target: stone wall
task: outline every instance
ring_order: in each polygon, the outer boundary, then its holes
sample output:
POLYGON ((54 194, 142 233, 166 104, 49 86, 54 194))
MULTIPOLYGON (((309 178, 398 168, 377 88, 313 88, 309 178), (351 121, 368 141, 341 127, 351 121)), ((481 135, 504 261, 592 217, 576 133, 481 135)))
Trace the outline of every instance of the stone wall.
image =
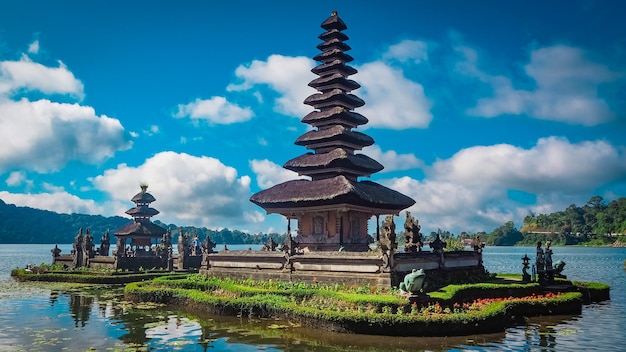
POLYGON ((381 252, 313 252, 291 255, 281 252, 249 251, 222 251, 205 255, 199 272, 205 275, 243 279, 292 281, 325 284, 368 285, 378 287, 397 287, 407 273, 415 269, 424 269, 429 277, 452 280, 485 273, 480 253, 469 251, 447 252, 443 256, 430 252, 408 253, 394 253, 389 260, 381 252))

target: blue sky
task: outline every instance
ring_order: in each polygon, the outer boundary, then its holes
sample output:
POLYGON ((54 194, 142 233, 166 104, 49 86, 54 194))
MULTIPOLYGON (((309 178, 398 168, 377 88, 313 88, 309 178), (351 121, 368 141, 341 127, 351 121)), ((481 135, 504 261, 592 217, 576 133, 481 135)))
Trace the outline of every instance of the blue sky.
POLYGON ((306 85, 315 77, 311 72, 322 21, 335 9, 346 23, 356 75, 351 77, 363 86, 354 93, 367 103, 356 110, 371 121, 358 129, 374 138, 376 144, 363 150, 386 167, 370 179, 413 197, 417 202, 411 209, 426 233, 440 229, 456 232, 490 231, 510 219, 519 226, 529 212, 543 213, 561 210, 571 204, 582 205, 596 194, 608 200, 626 196, 626 26, 622 25, 626 6, 620 1, 321 1, 305 4, 297 1, 25 1, 1 1, 0 31, 0 199, 10 203, 57 211, 123 216, 143 181, 158 201, 152 205, 162 212, 155 219, 170 223, 261 232, 286 231, 285 219, 268 214, 248 201, 252 193, 298 176, 281 168, 285 162, 308 151, 293 142, 308 129, 299 120, 312 109, 301 102, 316 91, 306 85))

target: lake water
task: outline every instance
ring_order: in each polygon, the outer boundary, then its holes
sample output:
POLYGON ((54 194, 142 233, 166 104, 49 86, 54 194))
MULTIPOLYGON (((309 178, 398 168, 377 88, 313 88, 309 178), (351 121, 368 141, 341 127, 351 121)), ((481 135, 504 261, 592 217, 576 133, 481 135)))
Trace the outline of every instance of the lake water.
MULTIPOLYGON (((500 351, 626 351, 626 272, 624 268, 626 248, 554 247, 553 261, 566 261, 565 273, 571 280, 602 282, 611 285, 611 301, 584 306, 581 315, 531 318, 526 324, 510 328, 501 333, 448 338, 405 338, 338 334, 297 326, 284 326, 285 322, 228 317, 200 316, 191 312, 162 307, 124 303, 120 288, 71 291, 53 284, 18 283, 9 277, 11 268, 51 262, 50 245, 0 245, 0 347, 0 351, 271 351, 500 351)), ((486 247, 484 251, 484 264, 490 272, 521 273, 521 259, 525 254, 534 259, 535 249, 530 247, 486 247)), ((63 245, 63 253, 68 253, 72 245, 63 245)), ((228 246, 232 249, 247 249, 248 246, 228 246)))

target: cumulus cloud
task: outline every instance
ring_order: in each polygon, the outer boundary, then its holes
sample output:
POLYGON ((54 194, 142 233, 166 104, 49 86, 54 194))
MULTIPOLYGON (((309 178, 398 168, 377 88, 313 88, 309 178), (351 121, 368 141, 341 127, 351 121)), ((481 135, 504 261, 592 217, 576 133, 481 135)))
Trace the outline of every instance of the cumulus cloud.
POLYGON ((386 61, 397 61, 401 63, 413 63, 418 64, 425 61, 428 61, 428 44, 425 42, 417 40, 404 40, 399 43, 394 45, 391 45, 383 55, 382 59, 386 61))
POLYGON ((38 54, 40 49, 39 40, 34 40, 30 45, 29 43, 28 52, 28 53, 33 54, 38 54))
POLYGON ((60 67, 48 67, 32 61, 24 54, 19 61, 0 61, 0 94, 5 95, 16 92, 22 89, 30 91, 39 91, 46 94, 67 94, 80 99, 84 98, 84 88, 82 82, 74 76, 60 60, 58 63, 60 67))
POLYGON ((364 148, 362 153, 372 158, 382 164, 386 168, 380 172, 388 172, 392 171, 405 170, 422 167, 425 164, 412 153, 404 154, 399 154, 395 151, 389 150, 384 153, 378 145, 375 145, 364 148))
POLYGON ((605 99, 601 97, 599 92, 602 85, 612 82, 619 78, 618 74, 601 64, 590 60, 583 49, 565 45, 556 45, 532 50, 530 54, 530 61, 524 67, 524 72, 536 85, 531 89, 516 89, 511 79, 503 76, 493 75, 483 71, 477 65, 478 59, 475 51, 470 48, 464 47, 456 49, 464 55, 464 60, 458 64, 459 71, 468 75, 473 76, 491 85, 493 89, 493 97, 483 98, 479 100, 476 106, 468 110, 471 115, 491 117, 507 114, 521 115, 526 114, 535 118, 590 126, 600 124, 614 119, 615 115, 605 99))
POLYGON ((133 167, 123 164, 114 169, 107 170, 104 174, 91 179, 96 188, 109 194, 113 201, 126 205, 126 210, 134 205, 129 201, 139 190, 139 183, 144 182, 149 183, 149 191, 158 201, 152 205, 162 213, 155 218, 165 222, 212 227, 225 224, 241 226, 242 219, 257 221, 260 217, 252 209, 248 201, 250 190, 250 176, 238 177, 237 171, 214 158, 204 156, 198 157, 183 153, 167 151, 159 153, 148 159, 141 166, 133 167))
POLYGON ((380 182, 409 196, 416 200, 416 204, 408 209, 419 218, 424 228, 433 229, 440 228, 458 232, 463 231, 489 231, 512 219, 520 227, 522 218, 530 212, 545 213, 561 210, 573 203, 584 204, 595 190, 612 181, 626 180, 626 150, 612 146, 604 141, 587 141, 573 144, 563 138, 551 137, 539 140, 533 148, 525 149, 505 144, 471 147, 460 151, 448 159, 437 161, 429 168, 425 180, 416 180, 409 177, 396 178, 380 182), (508 195, 508 191, 521 191, 537 196, 534 204, 522 204, 508 195))
POLYGON ((92 107, 63 103, 58 103, 45 99, 30 101, 23 97, 19 102, 0 98, 0 140, 6 141, 0 151, 0 172, 9 168, 20 168, 44 173, 58 170, 70 161, 75 160, 90 163, 96 163, 112 156, 116 151, 130 148, 131 143, 119 120, 102 115, 98 117, 92 107))
POLYGON ((63 191, 48 193, 40 193, 36 194, 28 193, 11 193, 4 191, 0 191, 0 198, 6 203, 46 210, 52 209, 56 212, 69 214, 74 213, 101 215, 105 209, 92 200, 88 200, 82 199, 76 196, 63 191))
POLYGON ((359 72, 353 78, 363 86, 356 92, 367 104, 356 110, 368 118, 370 122, 365 126, 394 129, 419 128, 427 128, 433 117, 430 111, 433 103, 425 95, 423 86, 406 78, 401 70, 390 66, 382 62, 371 62, 358 67, 359 72))
POLYGON ((229 124, 246 121, 254 117, 253 111, 249 108, 243 108, 226 100, 225 97, 215 96, 207 100, 197 99, 189 104, 179 104, 177 113, 173 116, 178 118, 187 117, 197 120, 203 119, 215 124, 229 124))
POLYGON ((469 185, 485 183, 503 186, 532 193, 539 193, 557 189, 563 192, 587 192, 598 186, 624 177, 626 173, 626 154, 605 141, 586 141, 573 144, 564 138, 551 137, 539 139, 533 148, 525 149, 507 144, 488 146, 477 146, 461 150, 449 159, 436 162, 432 168, 432 175, 438 178, 469 185))
POLYGON ((5 181, 8 186, 18 186, 22 184, 27 181, 26 177, 26 173, 22 171, 15 171, 10 173, 8 178, 5 181))
POLYGON ((301 177, 295 172, 286 169, 266 159, 262 160, 251 160, 249 164, 256 176, 258 186, 265 189, 286 181, 296 179, 307 178, 305 177, 301 177))
MULTIPOLYGON (((274 110, 283 114, 298 117, 302 117, 311 111, 311 107, 302 103, 307 97, 316 91, 312 88, 308 87, 308 83, 318 77, 309 71, 316 65, 314 61, 305 57, 291 57, 280 55, 272 55, 265 61, 255 60, 248 65, 241 65, 236 69, 235 73, 237 77, 241 82, 236 84, 230 84, 227 88, 228 91, 242 91, 249 90, 258 85, 266 85, 280 95, 274 102, 274 110)), ((259 97, 258 92, 254 93, 259 97)))
MULTIPOLYGON (((17 98, 15 94, 38 91, 47 95, 57 94, 80 99, 84 96, 83 84, 60 60, 57 67, 50 67, 34 62, 25 54, 17 61, 0 61, 0 140, 4 141, 3 146, 0 150, 0 173, 12 168, 17 168, 45 173, 59 170, 70 161, 76 160, 88 163, 98 163, 110 157, 117 151, 130 148, 131 143, 119 120, 102 115, 98 116, 93 108, 75 103, 58 103, 48 99, 32 101, 25 97, 17 98)), ((30 45, 30 51, 39 50, 37 40, 30 45)))

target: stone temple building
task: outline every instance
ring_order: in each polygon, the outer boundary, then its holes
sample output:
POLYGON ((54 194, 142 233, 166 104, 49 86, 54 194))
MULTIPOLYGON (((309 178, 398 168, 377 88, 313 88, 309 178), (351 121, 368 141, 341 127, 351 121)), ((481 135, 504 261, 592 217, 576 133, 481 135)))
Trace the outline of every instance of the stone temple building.
POLYGON ((344 42, 349 38, 342 32, 348 28, 335 11, 320 26, 325 30, 319 37, 323 42, 316 47, 322 52, 313 58, 320 63, 311 71, 320 77, 308 83, 318 91, 305 99, 304 103, 316 109, 303 118, 302 122, 314 127, 296 139, 295 144, 305 147, 311 151, 286 162, 283 167, 311 178, 291 180, 254 194, 250 200, 264 209, 269 214, 281 214, 287 218, 290 233, 290 219, 297 219, 297 235, 294 239, 299 248, 307 248, 314 251, 336 251, 341 248, 347 251, 367 251, 372 240, 369 234, 368 221, 374 215, 377 219, 381 215, 396 214, 416 203, 409 197, 372 181, 360 180, 382 170, 384 166, 367 156, 356 152, 375 143, 369 135, 353 130, 369 122, 367 118, 353 110, 364 105, 364 101, 352 93, 361 86, 349 77, 358 71, 346 64, 354 60, 347 52, 352 48, 344 42))
POLYGON ((117 239, 117 256, 124 257, 130 254, 125 251, 128 244, 131 253, 137 256, 138 254, 148 252, 151 246, 159 244, 162 236, 168 231, 162 227, 154 224, 150 218, 160 213, 149 205, 156 200, 147 190, 148 186, 144 184, 140 185, 141 191, 134 196, 131 200, 136 206, 124 212, 133 217, 134 221, 118 229, 114 233, 117 239))

